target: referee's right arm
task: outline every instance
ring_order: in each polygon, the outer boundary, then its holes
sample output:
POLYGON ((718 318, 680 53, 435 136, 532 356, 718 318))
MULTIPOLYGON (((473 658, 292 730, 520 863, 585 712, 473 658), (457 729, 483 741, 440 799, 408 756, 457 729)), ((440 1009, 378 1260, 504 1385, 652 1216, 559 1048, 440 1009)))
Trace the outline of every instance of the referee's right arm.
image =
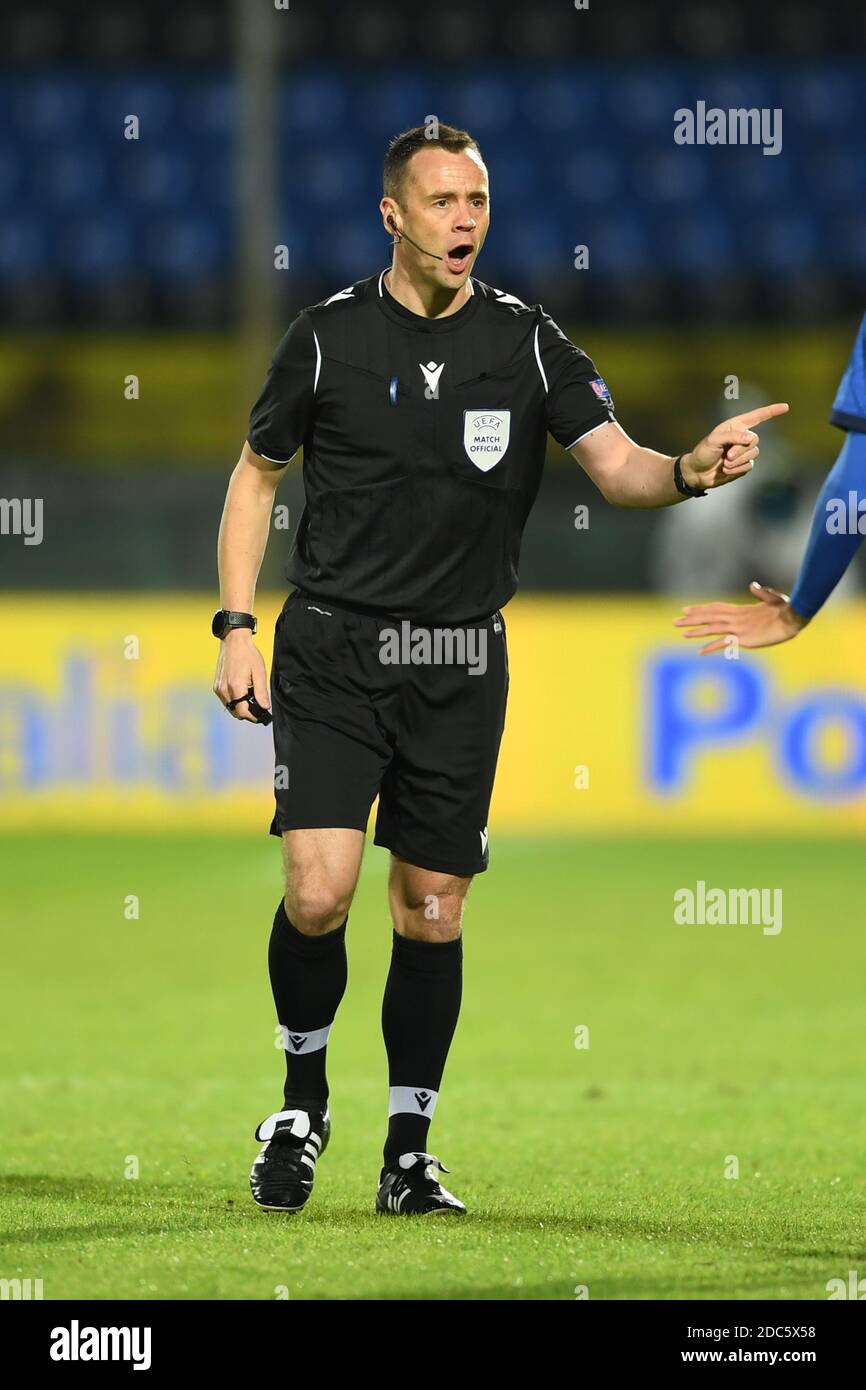
MULTIPOLYGON (((218 539, 218 564, 222 609, 252 614, 258 576, 266 547, 275 491, 300 446, 313 415, 318 359, 317 345, 309 314, 301 310, 276 349, 261 394, 252 409, 248 438, 229 483, 218 539)), ((224 705, 246 694, 252 685, 257 704, 270 709, 266 666, 249 629, 239 628, 228 632, 221 642, 213 690, 224 705)), ((235 717, 255 722, 245 702, 230 711, 235 717)))
MULTIPOLYGON (((254 611, 255 588, 266 547, 276 487, 289 465, 278 468, 255 452, 246 442, 239 461, 231 475, 218 536, 218 564, 221 608, 232 611, 250 613, 254 611)), ((258 705, 270 708, 267 675, 264 660, 248 628, 237 628, 227 633, 221 642, 213 689, 223 704, 246 694, 252 686, 258 705)), ((256 722, 244 703, 230 711, 234 717, 256 722)))

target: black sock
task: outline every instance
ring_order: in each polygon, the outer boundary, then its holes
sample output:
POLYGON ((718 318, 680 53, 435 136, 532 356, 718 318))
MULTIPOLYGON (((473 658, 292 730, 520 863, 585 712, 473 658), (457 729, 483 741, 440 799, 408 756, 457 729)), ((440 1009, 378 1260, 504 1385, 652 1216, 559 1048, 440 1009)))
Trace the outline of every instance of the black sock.
POLYGON ((462 936, 448 942, 428 942, 403 937, 394 930, 391 963, 382 1005, 382 1028, 389 1065, 389 1129, 384 1151, 385 1164, 394 1163, 401 1153, 426 1150, 427 1137, 449 1049, 459 1014, 462 991, 462 936))
POLYGON ((285 1050, 287 1073, 284 1092, 285 1109, 323 1110, 329 1093, 326 1077, 326 1047, 328 1035, 347 983, 347 962, 345 942, 346 920, 336 930, 315 936, 302 933, 288 920, 282 900, 275 915, 270 941, 268 957, 270 978, 285 1050))

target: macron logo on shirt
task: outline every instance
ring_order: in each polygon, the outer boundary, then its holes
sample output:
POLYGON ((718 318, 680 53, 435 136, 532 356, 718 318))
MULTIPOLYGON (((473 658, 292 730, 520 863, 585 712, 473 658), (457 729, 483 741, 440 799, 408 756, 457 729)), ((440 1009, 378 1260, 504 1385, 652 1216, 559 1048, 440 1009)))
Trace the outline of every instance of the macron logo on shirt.
POLYGON ((425 398, 429 400, 434 399, 438 399, 438 390, 439 382, 444 365, 444 363, 438 365, 431 361, 426 365, 419 363, 420 370, 421 370, 425 380, 425 398))

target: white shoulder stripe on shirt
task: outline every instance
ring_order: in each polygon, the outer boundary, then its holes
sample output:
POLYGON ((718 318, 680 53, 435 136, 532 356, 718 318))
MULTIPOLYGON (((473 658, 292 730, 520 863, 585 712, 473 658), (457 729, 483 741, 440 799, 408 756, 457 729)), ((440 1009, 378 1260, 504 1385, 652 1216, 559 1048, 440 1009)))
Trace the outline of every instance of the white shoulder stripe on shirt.
POLYGON ((536 359, 538 367, 544 387, 545 393, 548 393, 548 382, 543 367, 540 354, 538 336, 539 338, 539 325, 536 325, 534 336, 534 347, 536 359))
POLYGON ((316 363, 314 379, 314 395, 316 393, 321 367, 322 355, 318 338, 314 329, 313 334, 316 351, 316 363))

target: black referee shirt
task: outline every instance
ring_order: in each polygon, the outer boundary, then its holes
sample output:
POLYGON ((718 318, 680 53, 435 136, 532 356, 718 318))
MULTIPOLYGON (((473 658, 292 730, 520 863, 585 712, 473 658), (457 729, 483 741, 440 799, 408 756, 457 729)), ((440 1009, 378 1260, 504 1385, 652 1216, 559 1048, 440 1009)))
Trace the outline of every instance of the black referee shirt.
POLYGON ((290 582, 321 598, 419 622, 460 623, 484 618, 503 606, 516 591, 521 536, 540 484, 548 430, 565 449, 613 415, 613 402, 590 357, 572 344, 544 311, 473 279, 468 303, 451 316, 430 320, 403 307, 383 285, 384 270, 299 313, 276 350, 265 386, 251 413, 249 442, 254 452, 281 466, 302 446, 306 505, 293 542, 287 572, 290 582))

